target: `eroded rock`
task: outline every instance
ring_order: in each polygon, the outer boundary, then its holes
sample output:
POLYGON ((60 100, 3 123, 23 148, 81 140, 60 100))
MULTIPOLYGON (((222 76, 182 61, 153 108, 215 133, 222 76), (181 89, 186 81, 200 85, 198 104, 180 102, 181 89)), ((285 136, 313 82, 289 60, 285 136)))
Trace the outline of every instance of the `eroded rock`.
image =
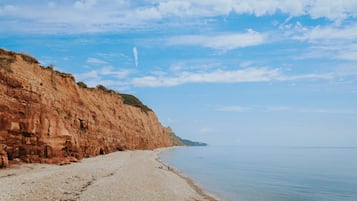
POLYGON ((0 165, 5 168, 8 164, 8 160, 20 159, 26 162, 63 163, 79 160, 83 158, 120 150, 133 149, 152 149, 160 147, 173 146, 168 130, 161 125, 156 116, 151 110, 145 112, 140 108, 125 104, 121 96, 111 90, 101 90, 88 88, 81 85, 77 85, 72 75, 54 71, 53 67, 40 67, 36 59, 25 59, 19 54, 1 49, 0 54, 0 144, 6 145, 6 150, 2 150, 0 157, 0 165))
POLYGON ((3 148, 0 148, 0 168, 4 168, 8 167, 9 163, 8 165, 8 157, 6 152, 1 149, 3 148))

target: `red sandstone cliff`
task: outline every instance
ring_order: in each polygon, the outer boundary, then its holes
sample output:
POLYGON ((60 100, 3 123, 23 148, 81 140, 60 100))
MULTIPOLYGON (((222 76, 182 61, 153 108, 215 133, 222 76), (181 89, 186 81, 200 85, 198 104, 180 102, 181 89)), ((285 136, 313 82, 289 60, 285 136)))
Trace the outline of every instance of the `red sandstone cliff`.
POLYGON ((26 162, 60 163, 79 160, 85 157, 112 152, 117 150, 136 149, 151 149, 161 147, 172 146, 172 141, 169 132, 162 126, 153 112, 125 104, 122 97, 112 91, 84 88, 77 85, 72 75, 54 71, 53 69, 40 67, 36 59, 26 55, 7 51, 0 49, 0 168, 8 166, 8 161, 18 158, 26 162))

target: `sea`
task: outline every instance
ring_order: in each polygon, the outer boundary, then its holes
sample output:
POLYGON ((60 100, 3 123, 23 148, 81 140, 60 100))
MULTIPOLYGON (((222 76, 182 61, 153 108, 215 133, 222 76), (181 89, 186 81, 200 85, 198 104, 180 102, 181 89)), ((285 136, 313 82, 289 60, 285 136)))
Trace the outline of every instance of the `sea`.
POLYGON ((244 146, 208 146, 204 147, 178 147, 164 151, 160 155, 162 161, 171 166, 180 173, 190 178, 206 192, 214 196, 219 200, 238 201, 357 201, 357 147, 266 147, 244 146))

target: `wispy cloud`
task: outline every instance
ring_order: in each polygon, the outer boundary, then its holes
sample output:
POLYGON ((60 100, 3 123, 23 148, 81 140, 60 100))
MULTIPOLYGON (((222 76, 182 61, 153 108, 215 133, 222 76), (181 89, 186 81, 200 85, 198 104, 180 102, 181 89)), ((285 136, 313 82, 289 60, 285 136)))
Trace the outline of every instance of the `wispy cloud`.
POLYGON ((314 113, 331 114, 357 114, 357 110, 349 109, 327 109, 321 108, 318 108, 314 109, 302 109, 298 110, 298 112, 309 113, 314 113))
POLYGON ((357 36, 357 23, 353 23, 342 27, 334 25, 330 25, 322 27, 319 26, 310 28, 308 27, 300 27, 300 32, 302 32, 302 35, 298 35, 294 37, 297 39, 302 40, 306 40, 311 42, 328 41, 338 40, 339 41, 343 40, 345 41, 356 40, 357 36))
POLYGON ((304 108, 300 107, 284 106, 257 106, 251 107, 253 106, 247 106, 232 105, 228 106, 223 106, 216 108, 216 111, 223 112, 238 112, 236 113, 245 112, 265 112, 280 113, 284 112, 295 113, 300 113, 331 114, 349 114, 353 115, 357 114, 357 110, 355 109, 350 109, 328 108, 304 108))
POLYGON ((96 1, 97 0, 84 0, 80 1, 76 1, 74 4, 74 7, 78 9, 91 9, 94 5, 95 7, 96 1))
POLYGON ((226 51, 238 48, 240 48, 262 44, 264 41, 264 37, 262 34, 255 31, 250 28, 247 32, 243 33, 230 33, 211 35, 188 35, 172 37, 167 40, 168 45, 195 45, 215 49, 219 50, 226 51))
POLYGON ((173 22, 178 23, 190 23, 191 20, 181 20, 184 19, 204 19, 221 16, 226 16, 231 13, 242 14, 249 14, 257 16, 261 16, 272 15, 278 13, 283 13, 293 17, 309 15, 312 19, 325 18, 337 23, 341 22, 352 17, 357 17, 357 1, 335 1, 331 0, 301 1, 290 0, 286 1, 274 0, 259 1, 255 0, 240 0, 202 1, 192 0, 170 1, 166 0, 142 1, 134 2, 123 0, 108 0, 104 3, 100 3, 95 0, 81 0, 69 2, 65 1, 60 1, 44 3, 42 1, 34 2, 30 5, 25 1, 6 1, 0 4, 1 27, 7 27, 7 29, 1 31, 49 33, 73 33, 110 32, 130 29, 134 27, 153 26, 158 22, 162 26, 173 22), (48 12, 38 12, 40 9, 48 12))
POLYGON ((353 48, 353 50, 352 51, 340 52, 337 56, 337 58, 345 60, 356 61, 357 61, 357 48, 353 48))
POLYGON ((302 108, 298 107, 280 106, 270 106, 263 109, 267 112, 286 112, 305 113, 312 113, 331 114, 357 114, 357 110, 353 109, 344 109, 326 108, 302 108))
MULTIPOLYGON (((132 70, 126 69, 117 70, 112 68, 111 65, 98 70, 94 70, 81 74, 76 75, 77 79, 93 83, 101 83, 101 81, 106 80, 110 85, 132 87, 171 87, 185 84, 204 83, 237 83, 260 82, 280 82, 304 80, 329 80, 334 78, 334 74, 308 74, 290 75, 286 74, 278 68, 248 68, 233 70, 210 70, 206 72, 198 71, 179 71, 171 72, 159 71, 161 72, 153 71, 150 75, 141 76, 132 70)), ((243 108, 220 108, 223 110, 239 110, 243 108)))
POLYGON ((97 58, 88 58, 87 61, 87 63, 96 65, 100 64, 98 65, 109 64, 107 62, 97 58))
POLYGON ((298 23, 294 25, 288 25, 285 27, 281 27, 285 32, 286 36, 290 39, 308 43, 308 47, 306 51, 301 55, 295 57, 298 59, 317 58, 323 58, 336 59, 350 61, 357 61, 356 53, 357 55, 357 23, 352 23, 341 25, 333 25, 329 24, 324 26, 308 27, 298 23))
POLYGON ((252 110, 252 108, 250 107, 234 106, 223 106, 218 108, 217 107, 217 111, 226 112, 244 112, 252 110))
POLYGON ((118 70, 113 68, 114 67, 109 66, 101 68, 99 71, 98 71, 100 75, 110 76, 121 79, 126 78, 132 73, 133 73, 133 70, 126 69, 122 69, 118 70))
POLYGON ((267 81, 271 80, 275 77, 279 77, 279 73, 277 69, 252 69, 237 70, 229 71, 220 70, 216 70, 211 72, 181 72, 172 76, 148 76, 133 78, 132 82, 134 86, 147 87, 174 86, 190 83, 229 83, 250 82, 267 81))
POLYGON ((285 111, 289 111, 293 108, 286 106, 270 106, 268 107, 267 108, 266 106, 265 111, 270 112, 280 112, 285 111))
POLYGON ((95 86, 98 84, 107 84, 108 86, 113 85, 123 85, 127 86, 126 81, 128 78, 133 72, 133 70, 127 69, 123 69, 117 70, 110 66, 106 66, 101 68, 97 70, 91 70, 91 71, 75 75, 76 79, 77 79, 81 81, 85 81, 89 86, 95 86))
POLYGON ((133 54, 135 66, 138 67, 138 63, 139 65, 138 61, 139 57, 138 59, 138 52, 136 47, 134 47, 133 50, 133 54))
POLYGON ((135 86, 142 87, 167 87, 174 86, 191 83, 232 83, 255 82, 284 81, 289 81, 307 79, 332 79, 332 74, 311 74, 291 75, 287 75, 283 73, 280 69, 276 68, 245 68, 247 69, 233 70, 217 70, 209 72, 189 72, 185 71, 174 75, 166 75, 156 76, 152 75, 140 77, 133 78, 131 83, 135 86))
POLYGON ((299 1, 289 0, 285 1, 275 0, 267 0, 263 1, 255 0, 232 0, 210 1, 184 0, 178 1, 156 0, 156 10, 164 17, 177 16, 182 18, 185 17, 207 17, 223 15, 224 16, 232 12, 239 14, 251 14, 257 16, 271 15, 280 12, 284 13, 290 16, 295 16, 310 15, 313 19, 323 17, 333 21, 340 21, 352 16, 356 16, 357 3, 354 1, 344 1, 322 0, 313 1, 305 0, 299 1))

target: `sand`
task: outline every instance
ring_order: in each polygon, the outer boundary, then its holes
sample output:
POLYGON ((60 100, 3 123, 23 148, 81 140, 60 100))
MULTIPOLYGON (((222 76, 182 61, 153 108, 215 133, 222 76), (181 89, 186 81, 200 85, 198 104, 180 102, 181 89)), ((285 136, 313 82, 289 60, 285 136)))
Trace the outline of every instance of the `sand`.
POLYGON ((144 201, 170 200, 179 201, 214 200, 213 198, 206 195, 190 180, 180 175, 157 160, 158 154, 161 150, 153 151, 133 151, 117 152, 106 155, 85 159, 80 162, 62 166, 57 165, 39 164, 24 164, 0 171, 0 201, 27 200, 105 200, 144 201))

